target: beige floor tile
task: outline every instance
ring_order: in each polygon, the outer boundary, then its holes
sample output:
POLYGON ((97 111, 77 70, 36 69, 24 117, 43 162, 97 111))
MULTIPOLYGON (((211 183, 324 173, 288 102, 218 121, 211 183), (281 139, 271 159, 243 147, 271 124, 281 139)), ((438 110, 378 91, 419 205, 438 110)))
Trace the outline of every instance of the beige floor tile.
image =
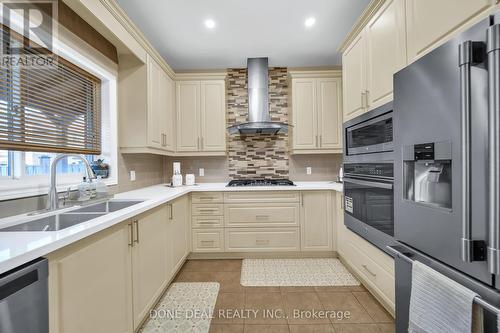
POLYGON ((279 293, 247 293, 245 300, 245 309, 255 311, 251 317, 245 319, 245 324, 271 324, 275 325, 282 324, 287 324, 285 316, 284 304, 282 295, 279 293))
POLYGON ((373 321, 366 310, 351 292, 338 292, 334 293, 318 293, 323 309, 334 311, 339 314, 331 319, 332 323, 373 323, 373 321))
POLYGON ((245 293, 219 293, 215 307, 213 316, 212 323, 223 324, 234 324, 236 323, 243 324, 244 320, 241 315, 237 316, 244 313, 245 305, 245 293))
POLYGON ((244 329, 244 333, 290 333, 288 325, 245 325, 244 329))
POLYGON ((335 333, 335 331, 332 325, 332 324, 319 324, 314 325, 290 325, 289 328, 291 333, 335 333))
POLYGON ((244 287, 246 293, 252 293, 256 292, 259 293, 271 293, 280 292, 280 287, 244 287))
POLYGON ((245 289, 240 283, 240 278, 241 272, 237 271, 238 272, 231 271, 229 272, 217 272, 211 273, 215 275, 216 281, 220 283, 220 292, 231 292, 244 293, 245 289))
POLYGON ((380 323, 390 323, 395 322, 393 318, 379 303, 369 292, 353 292, 354 295, 365 309, 367 310, 368 314, 372 317, 375 322, 380 323))
POLYGON ((288 318, 288 322, 290 325, 295 324, 327 324, 330 322, 328 318, 317 317, 318 311, 322 311, 322 305, 316 293, 314 292, 288 292, 283 294, 288 318))
POLYGON ((182 270, 176 277, 174 282, 218 282, 217 279, 216 273, 212 272, 194 272, 186 271, 182 270))
POLYGON ((290 292, 315 292, 315 287, 305 286, 303 287, 279 287, 281 292, 285 293, 290 292))
POLYGON ((214 272, 241 271, 241 267, 242 261, 240 260, 235 260, 229 259, 227 260, 188 260, 184 265, 183 269, 187 271, 214 272))
POLYGON ((314 287, 315 291, 318 292, 344 292, 363 291, 367 291, 365 287, 362 285, 358 285, 360 286, 324 286, 314 287))
POLYGON ((394 333, 396 332, 395 325, 396 324, 392 324, 386 323, 384 324, 377 324, 378 327, 381 333, 394 333))
POLYGON ((376 324, 334 324, 334 328, 336 333, 380 333, 379 329, 376 324))
POLYGON ((236 324, 211 324, 210 328, 209 333, 243 333, 244 331, 244 325, 236 324))

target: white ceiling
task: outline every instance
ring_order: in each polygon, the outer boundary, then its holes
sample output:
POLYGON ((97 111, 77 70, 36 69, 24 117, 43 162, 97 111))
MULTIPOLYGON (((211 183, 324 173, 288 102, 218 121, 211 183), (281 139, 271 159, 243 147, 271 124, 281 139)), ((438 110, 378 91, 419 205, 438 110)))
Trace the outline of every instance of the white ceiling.
POLYGON ((215 69, 246 67, 246 57, 269 57, 270 66, 304 67, 340 65, 341 57, 336 50, 370 0, 140 0, 116 0, 174 70, 215 69), (215 29, 209 31, 204 24, 205 19, 213 19, 216 23, 215 29), (305 28, 304 21, 310 17, 315 17, 317 23, 311 28, 305 28))

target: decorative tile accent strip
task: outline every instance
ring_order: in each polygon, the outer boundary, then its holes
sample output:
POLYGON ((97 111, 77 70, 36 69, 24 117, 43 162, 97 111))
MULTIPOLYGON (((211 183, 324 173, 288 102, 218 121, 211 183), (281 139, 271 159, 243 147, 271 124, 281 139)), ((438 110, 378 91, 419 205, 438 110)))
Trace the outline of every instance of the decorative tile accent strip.
MULTIPOLYGON (((289 178, 288 134, 280 134, 276 136, 269 135, 249 136, 232 135, 228 136, 229 178, 234 179, 259 178, 289 178)), ((228 69, 227 84, 227 122, 228 126, 248 121, 248 115, 247 68, 242 69, 228 69)), ((287 68, 276 67, 269 69, 269 86, 270 116, 272 121, 288 122, 288 93, 287 68)))
POLYGON ((155 309, 150 312, 150 318, 140 331, 144 333, 170 333, 179 332, 208 333, 220 286, 217 282, 199 282, 197 283, 173 283, 155 309))
POLYGON ((308 286, 360 286, 359 282, 338 259, 332 258, 322 258, 316 259, 310 258, 308 259, 244 259, 242 264, 241 281, 241 285, 246 286, 289 286, 293 287, 308 286))

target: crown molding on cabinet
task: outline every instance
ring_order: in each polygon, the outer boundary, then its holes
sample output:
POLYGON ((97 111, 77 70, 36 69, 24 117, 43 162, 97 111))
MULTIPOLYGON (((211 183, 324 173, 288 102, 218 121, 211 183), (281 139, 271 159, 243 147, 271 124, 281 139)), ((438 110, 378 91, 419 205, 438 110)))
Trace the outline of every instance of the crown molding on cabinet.
POLYGON ((200 72, 177 72, 175 75, 175 80, 178 81, 193 81, 216 80, 225 80, 227 76, 227 71, 225 70, 220 70, 222 71, 200 72))
POLYGON ((348 35, 340 45, 338 49, 339 52, 343 53, 345 50, 351 43, 358 34, 362 31, 365 26, 374 15, 382 6, 386 0, 372 0, 365 9, 352 28, 348 35))
POLYGON ((132 36, 146 51, 162 68, 173 80, 176 74, 172 68, 168 64, 165 60, 157 51, 146 38, 144 35, 130 19, 124 11, 118 4, 115 0, 99 0, 101 3, 132 36))
POLYGON ((338 77, 342 77, 342 69, 335 69, 331 70, 292 70, 288 71, 289 78, 324 78, 329 77, 327 78, 338 77))

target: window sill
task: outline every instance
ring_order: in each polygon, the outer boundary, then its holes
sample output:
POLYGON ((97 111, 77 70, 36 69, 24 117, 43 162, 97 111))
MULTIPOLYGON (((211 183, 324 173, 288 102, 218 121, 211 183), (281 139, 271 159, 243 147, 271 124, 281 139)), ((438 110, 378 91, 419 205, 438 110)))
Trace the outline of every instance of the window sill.
MULTIPOLYGON (((24 185, 16 186, 16 188, 9 188, 5 189, 0 186, 0 201, 19 199, 40 196, 47 195, 49 190, 49 186, 45 185, 33 186, 33 184, 26 184, 24 185)), ((57 189, 58 193, 66 192, 69 187, 71 191, 79 189, 78 188, 79 183, 68 183, 58 184, 57 189)), ((113 178, 104 179, 105 184, 109 187, 118 184, 116 177, 111 177, 113 178)))

